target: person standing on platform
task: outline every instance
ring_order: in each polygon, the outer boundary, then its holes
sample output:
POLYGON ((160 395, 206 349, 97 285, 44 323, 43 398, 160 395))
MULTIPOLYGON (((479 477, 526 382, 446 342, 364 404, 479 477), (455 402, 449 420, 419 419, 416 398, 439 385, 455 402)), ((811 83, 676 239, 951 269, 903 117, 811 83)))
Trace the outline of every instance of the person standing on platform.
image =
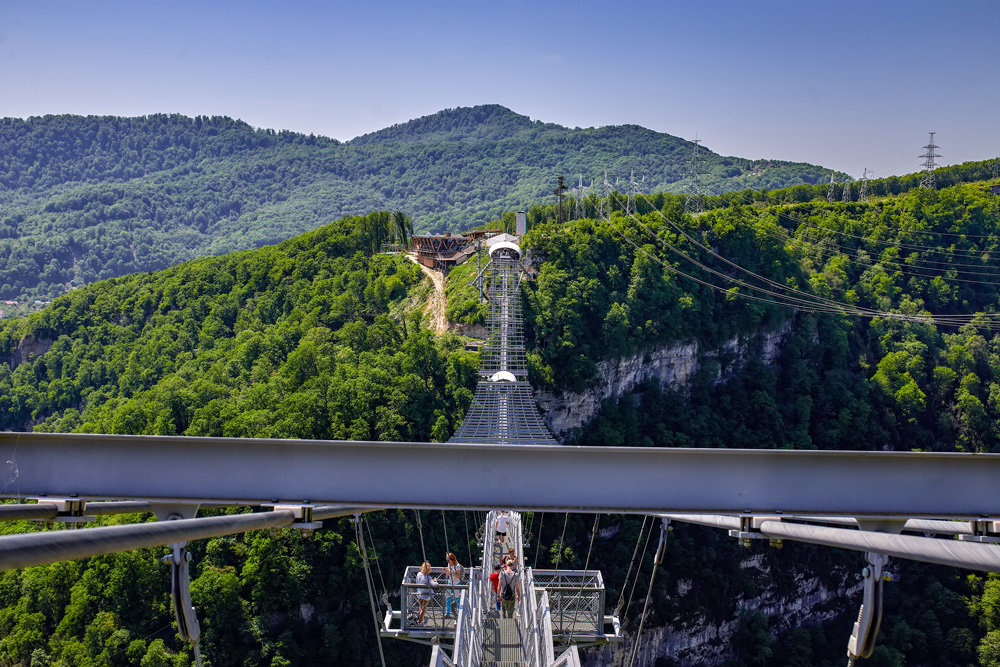
POLYGON ((425 560, 416 576, 416 584, 421 587, 416 589, 416 593, 419 607, 419 613, 416 624, 423 624, 426 611, 430 600, 434 593, 433 588, 437 586, 438 582, 431 575, 431 564, 425 560))
MULTIPOLYGON (((460 585, 462 581, 464 571, 462 566, 458 563, 456 555, 450 551, 447 555, 446 577, 446 581, 449 585, 456 586, 460 585)), ((458 605, 460 590, 455 588, 448 588, 446 596, 446 608, 445 612, 446 616, 451 616, 453 603, 455 608, 455 615, 457 618, 458 610, 458 605)))

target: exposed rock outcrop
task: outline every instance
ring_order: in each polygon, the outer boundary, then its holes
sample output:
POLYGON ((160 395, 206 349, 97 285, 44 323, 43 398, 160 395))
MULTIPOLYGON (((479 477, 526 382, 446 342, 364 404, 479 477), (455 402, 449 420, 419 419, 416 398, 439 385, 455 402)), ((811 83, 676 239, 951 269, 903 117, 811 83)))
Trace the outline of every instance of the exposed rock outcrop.
POLYGON ((716 381, 725 381, 745 365, 751 355, 757 355, 765 365, 773 365, 777 359, 783 342, 792 329, 792 321, 788 320, 775 330, 761 332, 756 335, 731 339, 718 349, 703 349, 696 343, 684 343, 649 349, 633 356, 598 363, 598 373, 587 390, 579 393, 565 392, 559 394, 543 391, 536 392, 536 398, 549 428, 557 438, 562 439, 572 433, 573 429, 586 425, 598 412, 604 400, 619 398, 649 379, 658 379, 662 386, 677 389, 684 389, 695 373, 709 361, 717 362, 716 381))
MULTIPOLYGON (((780 595, 774 583, 775 577, 759 554, 743 560, 741 569, 757 570, 756 575, 762 587, 761 593, 751 598, 732 600, 733 617, 717 623, 702 614, 643 631, 635 663, 636 667, 652 667, 659 658, 669 658, 683 667, 699 665, 717 665, 733 658, 728 652, 740 623, 740 612, 753 609, 767 617, 772 630, 783 633, 795 627, 818 625, 830 620, 840 613, 849 597, 860 598, 861 583, 830 588, 817 578, 796 574, 794 580, 798 595, 780 595)), ((619 644, 611 644, 585 654, 584 664, 589 666, 627 664, 636 638, 627 634, 625 641, 619 644), (622 663, 623 652, 627 659, 622 663)), ((678 595, 684 595, 690 588, 690 582, 680 580, 677 587, 678 595)))
POLYGON ((12 353, 8 361, 11 369, 15 368, 23 362, 29 359, 35 358, 44 354, 49 350, 53 342, 52 340, 42 338, 38 338, 29 334, 22 339, 15 350, 12 353))

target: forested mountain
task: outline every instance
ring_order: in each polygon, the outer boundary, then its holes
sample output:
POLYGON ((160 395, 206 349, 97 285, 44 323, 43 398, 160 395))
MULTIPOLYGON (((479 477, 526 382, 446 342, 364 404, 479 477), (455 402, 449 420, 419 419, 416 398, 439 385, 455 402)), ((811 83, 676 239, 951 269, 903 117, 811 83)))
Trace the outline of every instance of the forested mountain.
MULTIPOLYGON (((1000 198, 983 182, 846 203, 780 192, 733 198, 694 218, 683 213, 683 199, 667 193, 639 199, 636 217, 614 198, 611 220, 558 223, 555 207, 535 207, 526 244, 532 251, 536 279, 528 283, 525 308, 531 381, 556 391, 573 391, 593 380, 598 363, 661 346, 695 342, 708 351, 697 374, 682 388, 649 383, 605 408, 570 440, 578 445, 612 445, 1000 451, 1000 339, 992 316, 952 326, 973 313, 997 314, 1000 298, 994 278, 1000 258, 1000 198), (725 352, 728 342, 778 328, 787 331, 773 365, 725 352), (809 296, 794 307, 749 299, 752 281, 719 258, 809 296), (877 312, 873 318, 823 311, 821 298, 877 312)), ((378 213, 344 219, 272 247, 189 262, 160 272, 125 276, 75 290, 28 319, 5 321, 0 335, 0 420, 4 429, 372 439, 446 439, 466 409, 476 377, 476 359, 452 335, 435 339, 420 320, 426 286, 412 262, 374 253, 389 216, 378 213)), ((348 522, 337 520, 308 540, 289 530, 197 542, 192 572, 194 601, 204 622, 206 654, 213 665, 337 664, 374 664, 374 638, 358 554, 348 522)), ((756 546, 757 567, 743 567, 747 554, 723 533, 677 526, 656 580, 646 627, 681 632, 693 619, 733 628, 727 658, 732 665, 841 665, 857 597, 830 601, 823 624, 790 630, 796 615, 770 616, 753 602, 770 589, 794 603, 799 582, 812 577, 842 590, 857 581, 858 555, 791 543, 779 552, 756 546)), ((0 664, 189 664, 171 628, 167 574, 156 549, 0 574, 0 664)), ((899 561, 896 582, 887 585, 886 614, 873 665, 996 665, 1000 648, 1000 578, 899 561)), ((565 567, 581 567, 589 550, 591 516, 570 516, 563 545, 561 517, 531 522, 528 558, 542 568, 560 556, 565 567)), ((641 535, 641 519, 604 516, 589 565, 603 569, 610 606, 624 589, 633 545, 641 535)), ((385 511, 371 516, 372 535, 391 595, 403 567, 422 557, 413 514, 385 511)), ((447 541, 458 554, 472 555, 461 512, 424 524, 429 553, 441 553, 447 541)), ((473 323, 479 313, 456 274, 453 316, 473 323)), ((424 654, 387 642, 390 664, 415 664, 424 654)), ((626 632, 635 632, 642 600, 625 606, 626 632)), ((648 552, 632 585, 645 591, 651 566, 648 552)), ((26 530, 24 524, 2 524, 0 530, 26 530)), ((684 656, 660 657, 660 667, 684 656)))
MULTIPOLYGON (((448 110, 343 143, 317 136, 257 129, 228 118, 157 115, 137 118, 58 116, 0 119, 0 300, 47 300, 81 285, 134 272, 157 270, 187 259, 276 243, 341 217, 383 208, 402 209, 411 214, 419 231, 466 229, 496 217, 502 212, 550 199, 558 175, 598 182, 608 170, 611 180, 645 176, 644 190, 683 190, 692 143, 636 126, 573 129, 533 121, 497 105, 448 110)), ((826 181, 830 172, 814 165, 724 157, 704 150, 702 186, 708 193, 826 181)))

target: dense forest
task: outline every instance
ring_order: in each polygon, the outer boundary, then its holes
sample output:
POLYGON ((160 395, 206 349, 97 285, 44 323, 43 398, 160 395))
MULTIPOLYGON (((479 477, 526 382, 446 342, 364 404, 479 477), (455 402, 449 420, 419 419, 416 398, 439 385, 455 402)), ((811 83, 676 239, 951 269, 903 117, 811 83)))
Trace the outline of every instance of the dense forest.
MULTIPOLYGON (((599 416, 571 437, 572 445, 610 445, 1000 451, 1000 344, 991 315, 1000 305, 994 280, 1000 241, 1000 199, 985 182, 967 182, 961 171, 954 185, 938 190, 903 188, 861 201, 826 203, 824 191, 798 197, 778 192, 734 198, 694 217, 684 213, 684 199, 670 193, 641 198, 634 216, 615 198, 610 219, 562 221, 555 205, 530 210, 532 271, 525 298, 531 380, 554 391, 579 389, 595 377, 599 363, 654 347, 696 341, 707 349, 721 349, 733 338, 782 327, 789 331, 773 366, 721 354, 707 359, 688 387, 651 384, 603 407, 599 416), (748 300, 750 285, 721 279, 736 272, 719 257, 777 282, 854 307, 913 318, 869 317, 748 300), (961 327, 941 318, 986 313, 961 327)), ((114 278, 75 290, 29 318, 3 321, 0 333, 0 427, 19 430, 443 441, 452 433, 471 398, 478 359, 454 336, 432 337, 421 315, 428 287, 413 262, 374 252, 390 230, 388 213, 346 217, 276 246, 191 261, 162 271, 114 278)), ((337 664, 375 664, 374 637, 352 525, 340 519, 308 539, 291 530, 206 540, 195 545, 191 588, 204 628, 205 655, 213 665, 337 664)), ((0 573, 0 665, 187 665, 191 658, 171 627, 168 574, 156 549, 0 573)), ((680 627, 693 617, 736 624, 729 665, 840 665, 857 599, 839 599, 825 624, 795 628, 747 603, 766 588, 793 598, 801 577, 816 577, 836 589, 858 581, 858 554, 789 543, 781 551, 754 546, 764 569, 744 569, 745 552, 719 530, 677 526, 656 581, 647 627, 680 627)), ((874 665, 1000 665, 1000 577, 896 561, 874 665)), ((603 569, 610 607, 623 593, 631 552, 650 525, 640 519, 605 515, 590 553, 593 516, 528 516, 528 559, 539 565, 591 566, 603 569)), ((367 518, 385 590, 392 595, 403 567, 421 558, 415 516, 406 512, 381 512, 367 518)), ((475 513, 424 516, 422 535, 434 555, 449 546, 463 557, 474 560, 475 513)), ((464 266, 451 277, 449 318, 475 324, 482 312, 460 279, 464 266)), ((415 664, 424 653, 393 642, 385 645, 391 665, 415 664)), ((639 599, 623 607, 626 631, 635 631, 642 606, 639 599)), ((651 553, 645 553, 635 584, 641 592, 648 583, 651 553)), ((8 523, 0 531, 30 530, 27 524, 8 523)))
MULTIPOLYGON (((406 209, 419 231, 460 230, 489 220, 528 201, 545 201, 558 174, 583 174, 589 183, 608 170, 612 180, 627 179, 631 170, 646 177, 644 189, 684 189, 690 142, 635 126, 574 129, 536 122, 496 105, 449 110, 343 143, 323 137, 255 129, 231 118, 160 115, 134 118, 61 116, 0 119, 0 300, 45 301, 90 282, 135 272, 159 270, 185 260, 275 243, 315 228, 336 217, 362 214, 381 208, 406 209)), ((724 157, 704 150, 702 182, 705 193, 822 182, 830 172, 814 165, 724 157)))

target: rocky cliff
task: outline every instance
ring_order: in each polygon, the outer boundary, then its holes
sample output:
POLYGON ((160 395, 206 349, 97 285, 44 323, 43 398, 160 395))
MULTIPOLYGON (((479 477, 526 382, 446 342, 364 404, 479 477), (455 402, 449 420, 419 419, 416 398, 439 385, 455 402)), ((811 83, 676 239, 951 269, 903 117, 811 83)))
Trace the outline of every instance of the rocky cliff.
POLYGON ((759 356, 765 365, 773 365, 779 355, 782 343, 791 331, 792 321, 788 320, 776 329, 730 340, 717 349, 706 349, 693 342, 648 349, 629 357, 598 363, 598 373, 587 390, 579 393, 566 392, 556 393, 541 391, 536 392, 536 399, 550 429, 559 440, 565 439, 575 429, 583 426, 598 413, 603 401, 618 398, 633 390, 646 380, 657 378, 664 387, 683 390, 695 373, 707 363, 712 362, 716 369, 717 381, 724 381, 744 366, 751 355, 759 356))
MULTIPOLYGON (((732 600, 732 617, 719 622, 700 614, 672 621, 665 625, 650 627, 648 623, 642 635, 634 665, 638 667, 653 667, 661 657, 683 667, 720 664, 734 657, 729 653, 740 624, 740 615, 748 610, 758 612, 767 617, 772 631, 783 633, 795 627, 818 625, 828 621, 856 602, 860 603, 862 585, 858 579, 844 572, 844 585, 831 587, 817 577, 798 573, 792 574, 795 593, 782 592, 776 584, 776 573, 771 570, 763 554, 756 554, 743 560, 739 565, 743 575, 755 578, 760 586, 757 596, 732 600)), ((588 651, 583 662, 589 667, 608 665, 628 664, 635 642, 635 637, 626 633, 624 641, 588 651)), ((689 592, 690 581, 679 580, 673 593, 680 597, 689 592)), ((845 651, 848 638, 844 636, 845 651)))

